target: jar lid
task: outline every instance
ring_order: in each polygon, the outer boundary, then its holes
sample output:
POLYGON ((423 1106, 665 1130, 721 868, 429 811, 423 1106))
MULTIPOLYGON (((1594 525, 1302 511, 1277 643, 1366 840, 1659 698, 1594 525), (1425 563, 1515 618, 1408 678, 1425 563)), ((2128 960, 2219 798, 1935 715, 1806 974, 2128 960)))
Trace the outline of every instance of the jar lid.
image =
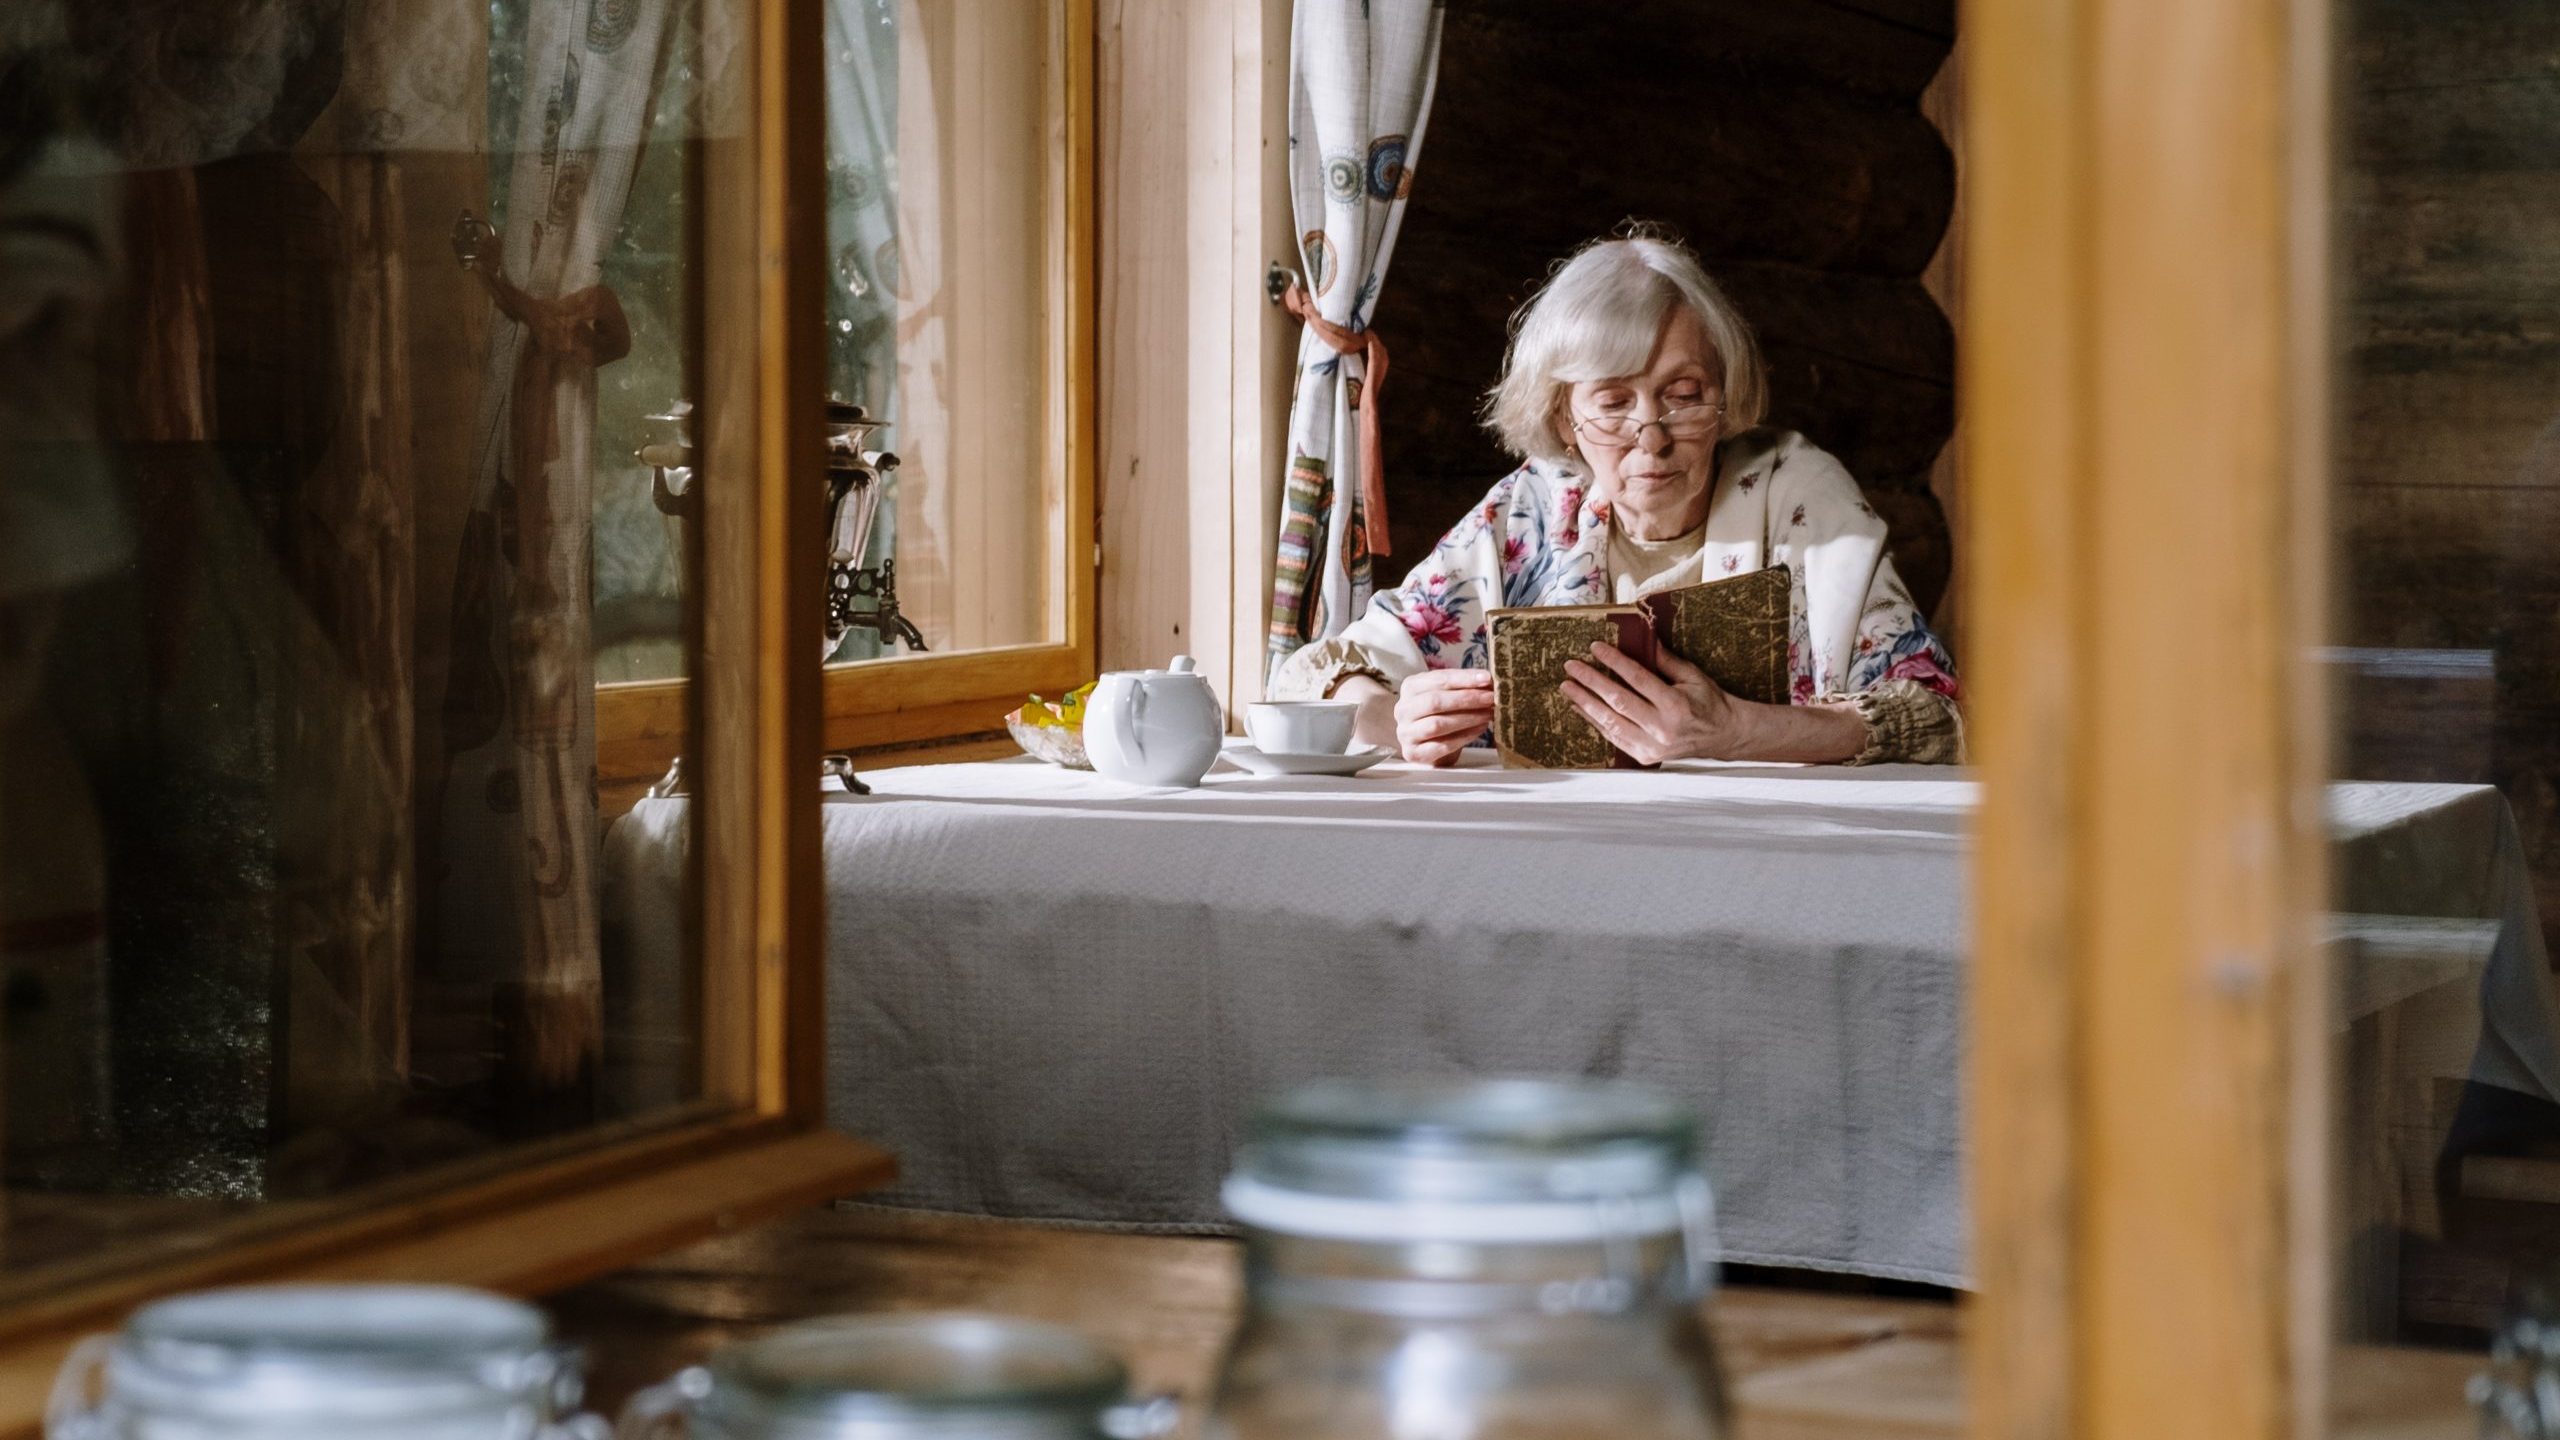
POLYGON ((772 1427, 792 1436, 862 1437, 954 1433, 1083 1439, 1100 1434, 1103 1415, 1126 1396, 1127 1375, 1119 1361, 1071 1329, 1029 1321, 960 1313, 844 1317, 796 1324, 724 1349, 707 1363, 710 1383, 702 1405, 709 1420, 733 1428, 772 1427))
POLYGON ((455 1287, 392 1285, 285 1285, 206 1291, 159 1301, 136 1312, 117 1339, 106 1363, 106 1394, 114 1404, 140 1413, 285 1421, 403 1419, 532 1407, 549 1414, 557 1385, 575 1382, 548 1346, 548 1323, 531 1305, 455 1287))
POLYGON ((1571 1243, 1699 1229, 1707 1194, 1695 1161, 1695 1122, 1684 1107, 1657 1092, 1626 1084, 1583 1080, 1434 1078, 1381 1081, 1320 1080, 1286 1093, 1256 1115, 1223 1195, 1230 1212, 1248 1226, 1302 1236, 1374 1242, 1571 1243))

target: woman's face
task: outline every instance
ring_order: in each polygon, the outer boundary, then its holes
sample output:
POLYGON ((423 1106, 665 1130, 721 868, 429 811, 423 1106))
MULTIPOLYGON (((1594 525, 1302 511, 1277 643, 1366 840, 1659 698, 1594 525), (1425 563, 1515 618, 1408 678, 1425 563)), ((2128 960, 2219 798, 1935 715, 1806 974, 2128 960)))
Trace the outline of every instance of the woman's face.
POLYGON ((1610 415, 1648 423, 1681 408, 1721 403, 1721 365, 1695 312, 1680 305, 1666 319, 1642 373, 1574 384, 1567 395, 1564 440, 1581 455, 1592 476, 1594 498, 1607 499, 1637 525, 1640 538, 1666 538, 1702 523, 1721 429, 1721 411, 1709 423, 1676 437, 1660 424, 1646 423, 1630 444, 1601 435, 1591 422, 1610 415))

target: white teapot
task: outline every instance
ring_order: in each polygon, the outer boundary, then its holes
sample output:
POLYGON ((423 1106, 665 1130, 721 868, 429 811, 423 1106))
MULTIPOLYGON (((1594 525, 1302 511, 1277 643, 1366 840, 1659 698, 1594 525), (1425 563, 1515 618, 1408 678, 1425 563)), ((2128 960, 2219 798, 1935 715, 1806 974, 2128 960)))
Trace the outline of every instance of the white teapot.
POLYGON ((1205 678, 1196 672, 1192 658, 1176 655, 1169 668, 1103 673, 1086 704, 1082 737, 1096 771, 1109 779, 1151 786, 1195 787, 1218 758, 1224 726, 1221 709, 1205 678))

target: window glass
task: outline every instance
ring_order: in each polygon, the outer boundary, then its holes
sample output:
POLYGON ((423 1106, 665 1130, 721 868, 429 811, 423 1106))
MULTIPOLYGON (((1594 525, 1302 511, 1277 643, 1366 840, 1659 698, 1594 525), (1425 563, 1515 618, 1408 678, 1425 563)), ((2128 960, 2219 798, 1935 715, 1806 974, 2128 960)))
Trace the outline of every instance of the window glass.
POLYGON ((108 6, 15 0, 0 31, 0 1065, 0 1290, 199 1243, 203 1226, 423 1173, 690 1113, 703 1091, 686 804, 654 804, 608 823, 596 800, 598 678, 684 672, 695 603, 682 521, 657 509, 631 458, 647 416, 688 392, 703 350, 700 92, 734 53, 743 0, 383 0, 153 0, 108 6))
POLYGON ((2334 267, 2333 633, 2323 655, 2334 695, 2334 899, 2326 950, 2332 965, 2339 1317, 2351 1354, 2338 1373, 2351 1386, 2396 1373, 2414 1403, 2459 1411, 2461 1383, 2504 1319, 2553 1302, 2529 1298, 2560 1251, 2560 1019, 2550 963, 2560 948, 2560 267, 2560 10, 2529 0, 2339 0, 2335 7, 2334 267), (2399 1372, 2371 1358, 2373 1345, 2399 1350, 2399 1372))
MULTIPOLYGON (((878 455, 836 516, 830 583, 842 591, 838 661, 1063 640, 1065 622, 1050 599, 1063 534, 1053 497, 1065 463, 1052 394, 1056 204, 1062 134, 1051 122, 1058 5, 1037 0, 829 0, 825 7, 828 302, 825 316, 829 392, 880 426, 857 434, 859 448, 878 455)), ((637 449, 667 427, 649 419, 688 397, 674 347, 635 345, 631 358, 599 386, 595 572, 597 672, 601 680, 662 680, 682 674, 681 533, 652 498, 661 495, 637 449)), ((635 297, 634 330, 669 334, 680 322, 672 265, 685 219, 683 175, 676 147, 655 143, 641 157, 621 233, 602 261, 608 281, 635 297)), ((652 134, 680 123, 682 111, 661 100, 652 134)), ((493 14, 520 14, 540 0, 495 0, 493 14)))

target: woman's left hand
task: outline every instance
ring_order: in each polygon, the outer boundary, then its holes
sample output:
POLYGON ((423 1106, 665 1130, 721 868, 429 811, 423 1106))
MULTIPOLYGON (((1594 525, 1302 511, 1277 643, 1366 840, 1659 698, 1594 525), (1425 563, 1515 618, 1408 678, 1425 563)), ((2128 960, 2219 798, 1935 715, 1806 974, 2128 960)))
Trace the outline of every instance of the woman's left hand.
POLYGON ((1646 765, 1691 758, 1731 758, 1740 750, 1744 720, 1740 704, 1696 666, 1666 651, 1660 657, 1663 674, 1658 674, 1613 646, 1601 642, 1592 651, 1599 664, 1570 660, 1562 691, 1611 743, 1646 765))

